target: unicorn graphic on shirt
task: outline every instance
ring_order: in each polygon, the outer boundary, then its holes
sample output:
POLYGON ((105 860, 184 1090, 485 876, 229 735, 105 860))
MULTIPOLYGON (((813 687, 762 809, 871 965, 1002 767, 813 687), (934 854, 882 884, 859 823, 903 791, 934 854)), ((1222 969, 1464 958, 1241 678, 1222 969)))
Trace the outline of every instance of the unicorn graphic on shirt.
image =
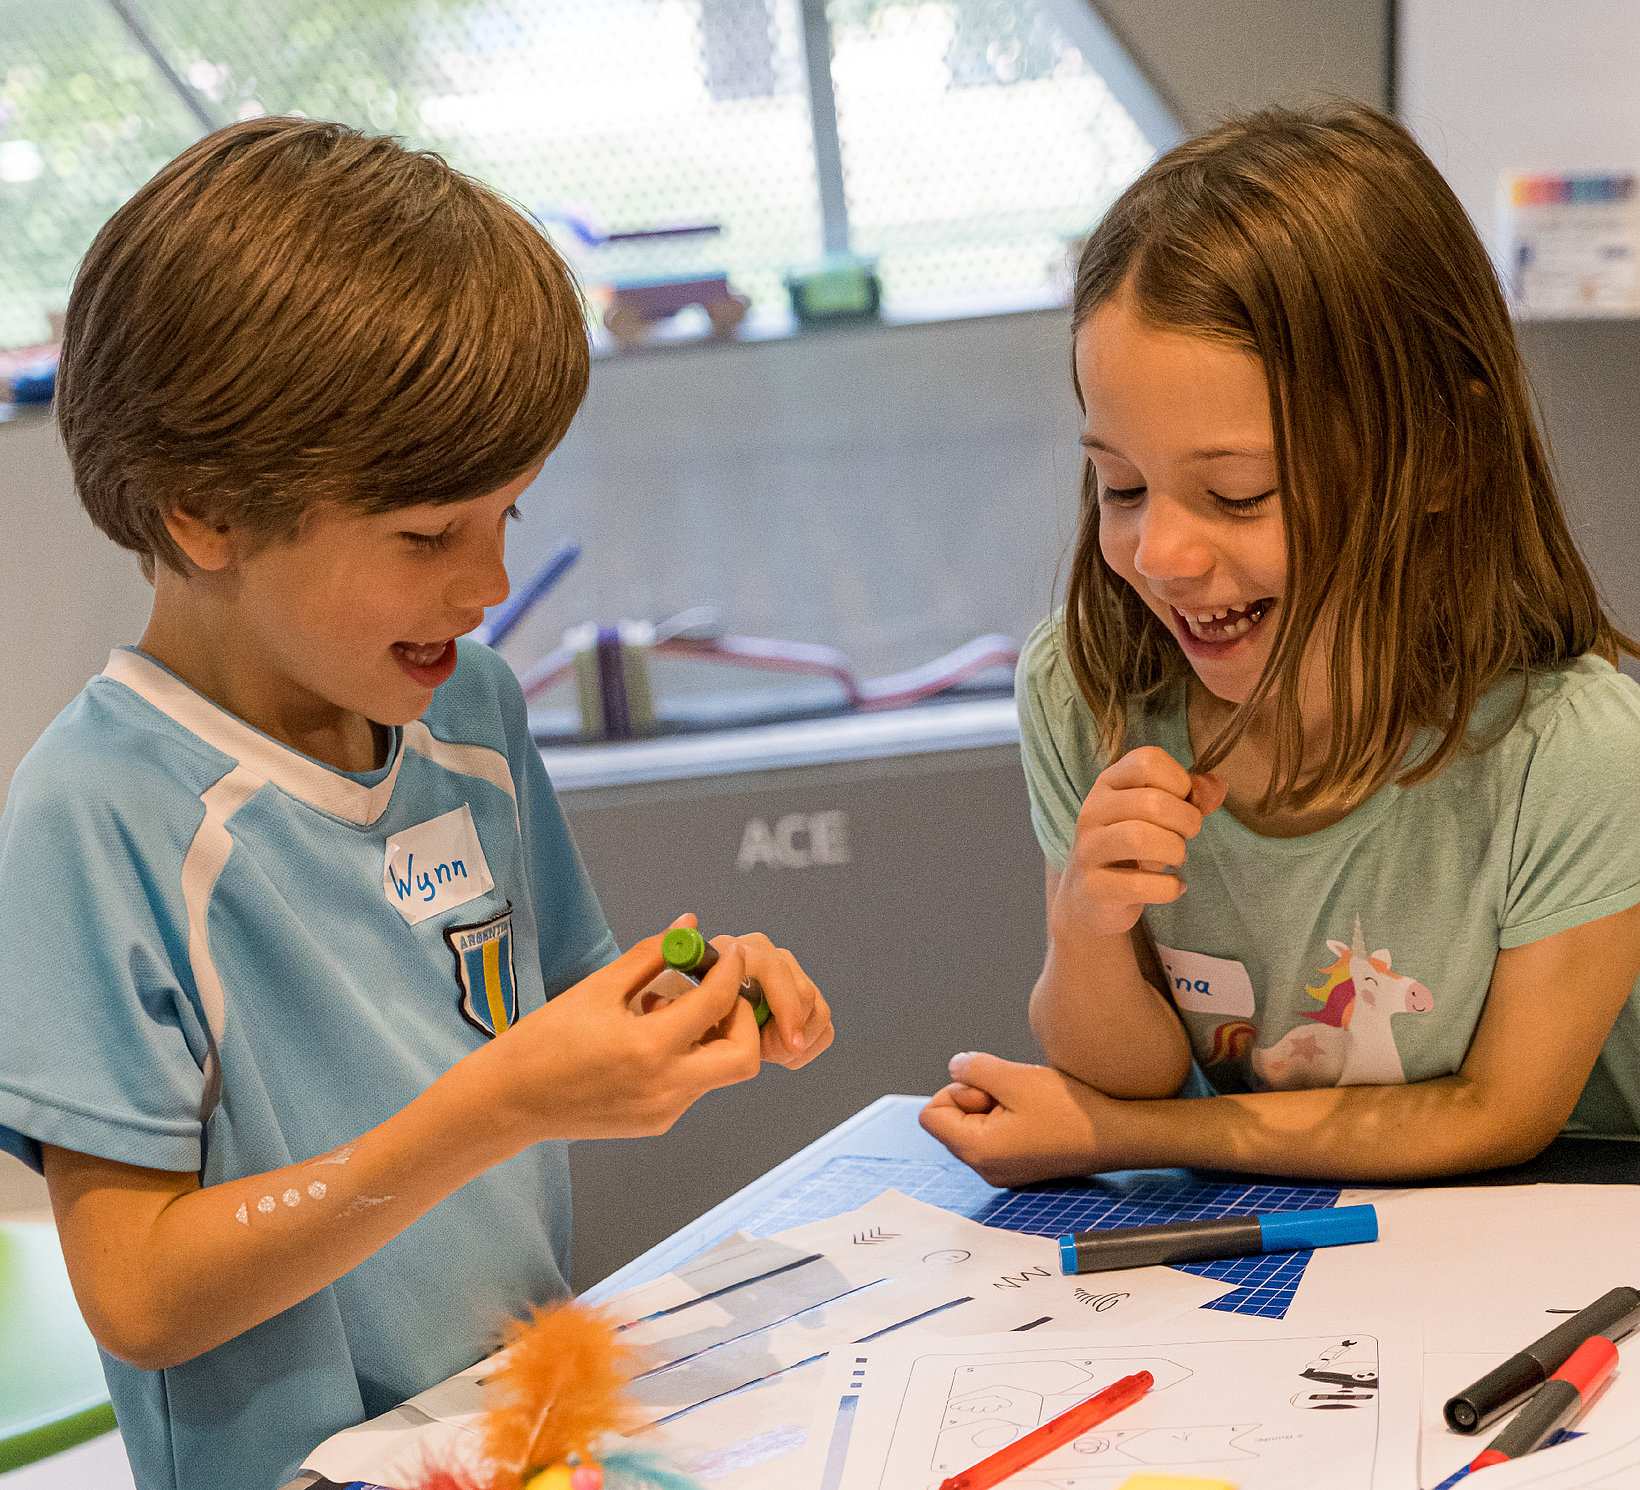
POLYGON ((1392 973, 1389 949, 1367 952, 1358 916, 1351 945, 1329 939, 1326 944, 1336 960, 1322 969, 1322 984, 1305 989, 1322 1007, 1303 1014, 1305 1022, 1271 1045, 1251 1050, 1251 1069, 1263 1086, 1276 1090, 1330 1086, 1404 1083, 1406 1078, 1390 1023, 1394 1013, 1428 1013, 1435 1004, 1430 990, 1416 979, 1392 973))

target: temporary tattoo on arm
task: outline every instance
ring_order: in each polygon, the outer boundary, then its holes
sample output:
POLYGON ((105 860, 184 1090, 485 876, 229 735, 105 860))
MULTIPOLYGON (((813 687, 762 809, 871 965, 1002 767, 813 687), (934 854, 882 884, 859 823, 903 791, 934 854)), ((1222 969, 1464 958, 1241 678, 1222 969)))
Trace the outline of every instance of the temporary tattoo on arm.
MULTIPOLYGON (((281 1200, 286 1208, 296 1208, 303 1200, 303 1187, 299 1184, 284 1189, 278 1197, 272 1194, 264 1195, 254 1202, 254 1208, 250 1202, 241 1202, 235 1212, 235 1219, 242 1225, 250 1225, 252 1210, 261 1215, 272 1215, 278 1208, 281 1200)), ((357 1143, 350 1143, 330 1153, 311 1161, 314 1166, 344 1166, 356 1151, 357 1143)), ((314 1201, 322 1201, 326 1196, 329 1188, 325 1180, 313 1179, 305 1184, 305 1196, 314 1201)), ((362 1203, 365 1208, 393 1197, 366 1197, 362 1203)), ((342 1214, 356 1214, 362 1201, 356 1200, 342 1214)))

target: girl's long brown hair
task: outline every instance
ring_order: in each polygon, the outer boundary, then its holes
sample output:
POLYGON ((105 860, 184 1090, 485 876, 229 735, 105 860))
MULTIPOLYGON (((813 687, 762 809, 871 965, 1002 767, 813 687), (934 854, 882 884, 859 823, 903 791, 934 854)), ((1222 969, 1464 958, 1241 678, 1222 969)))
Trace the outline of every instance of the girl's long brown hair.
MULTIPOLYGON (((1440 734, 1397 778, 1406 786, 1435 776, 1463 749, 1476 700, 1501 680, 1594 653, 1611 661, 1640 649, 1608 619, 1566 523, 1533 413, 1506 305, 1491 263, 1455 195, 1406 130, 1365 106, 1306 111, 1266 110, 1225 124, 1165 154, 1115 202, 1080 254, 1072 306, 1075 330, 1119 292, 1154 326, 1223 340, 1258 357, 1266 373, 1287 550, 1286 586, 1271 654, 1253 694, 1195 761, 1203 772, 1223 761, 1257 709, 1273 699, 1276 751, 1266 804, 1302 805, 1362 799, 1398 772, 1415 729, 1440 734), (1334 626, 1330 652, 1331 746, 1320 768, 1304 770, 1299 694, 1305 646, 1323 616, 1334 626)), ((1080 525, 1067 587, 1064 624, 1067 659, 1111 756, 1120 751, 1130 705, 1154 705, 1192 672, 1176 639, 1100 554, 1096 479, 1084 466, 1080 525)))

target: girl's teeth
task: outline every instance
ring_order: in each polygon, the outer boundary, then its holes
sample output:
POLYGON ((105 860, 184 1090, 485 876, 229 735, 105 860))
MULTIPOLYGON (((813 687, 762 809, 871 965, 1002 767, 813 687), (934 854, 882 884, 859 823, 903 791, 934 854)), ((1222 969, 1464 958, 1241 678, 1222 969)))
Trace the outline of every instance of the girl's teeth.
POLYGON ((1235 605, 1213 611, 1186 615, 1185 619, 1193 635, 1202 640, 1220 643, 1232 641, 1246 634, 1263 616, 1265 607, 1262 601, 1235 605), (1237 618, 1225 624, 1226 618, 1231 616, 1237 618))

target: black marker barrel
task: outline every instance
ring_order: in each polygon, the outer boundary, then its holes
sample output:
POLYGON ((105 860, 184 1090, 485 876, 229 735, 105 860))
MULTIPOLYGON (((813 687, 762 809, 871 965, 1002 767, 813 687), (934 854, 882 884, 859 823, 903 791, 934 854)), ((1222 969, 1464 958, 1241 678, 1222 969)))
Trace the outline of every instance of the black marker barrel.
POLYGON ((1530 1454, 1548 1443, 1554 1434, 1577 1420, 1615 1367, 1618 1357, 1615 1345, 1605 1334, 1596 1334, 1583 1342, 1557 1372, 1533 1396, 1517 1416, 1469 1466, 1471 1472, 1530 1454))
POLYGON ((1443 1413, 1448 1427, 1459 1433, 1474 1433, 1536 1391, 1591 1337, 1601 1333, 1616 1341, 1640 1325, 1640 1290, 1618 1286, 1447 1401, 1443 1413))
POLYGON ((1234 1258, 1270 1252, 1291 1251, 1375 1240, 1378 1231, 1374 1207, 1366 1205, 1086 1231, 1059 1237, 1062 1273, 1071 1274, 1234 1258))
POLYGON ((1079 1233, 1060 1239, 1063 1271, 1079 1273, 1232 1258, 1262 1253, 1262 1235, 1256 1217, 1244 1216, 1211 1221, 1149 1225, 1079 1233), (1073 1267, 1063 1267, 1065 1261, 1073 1261, 1073 1267))

